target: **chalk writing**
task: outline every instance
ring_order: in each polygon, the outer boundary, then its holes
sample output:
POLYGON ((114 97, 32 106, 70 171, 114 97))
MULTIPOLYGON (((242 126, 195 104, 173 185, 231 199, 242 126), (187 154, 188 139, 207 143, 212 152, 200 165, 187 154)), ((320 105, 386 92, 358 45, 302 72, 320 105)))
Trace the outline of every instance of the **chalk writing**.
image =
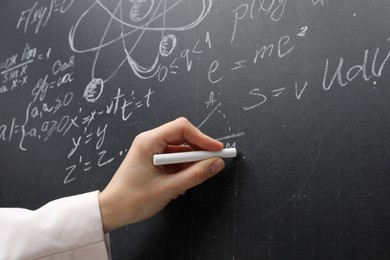
POLYGON ((78 116, 74 118, 72 125, 83 131, 78 133, 76 137, 72 137, 72 147, 67 156, 67 158, 72 162, 65 168, 66 174, 63 183, 67 184, 77 179, 80 174, 89 171, 95 167, 102 167, 114 161, 115 158, 109 150, 103 149, 105 140, 109 130, 109 124, 99 125, 94 124, 94 122, 98 122, 107 117, 118 116, 119 120, 125 122, 129 120, 135 112, 141 109, 148 109, 151 105, 152 97, 156 90, 148 89, 145 94, 140 96, 134 91, 126 93, 121 90, 121 88, 118 88, 115 96, 114 96, 106 103, 98 108, 91 110, 86 110, 80 109, 78 116), (94 144, 94 150, 98 156, 94 161, 87 159, 89 157, 83 153, 83 146, 93 144, 94 144))
POLYGON ((84 118, 81 126, 84 126, 84 134, 76 139, 72 137, 73 147, 68 154, 68 159, 73 157, 78 149, 82 144, 88 144, 94 140, 95 146, 96 151, 98 151, 99 159, 94 163, 85 156, 79 155, 75 163, 65 168, 66 173, 67 172, 63 183, 67 184, 75 180, 80 171, 79 170, 80 167, 81 172, 86 172, 92 169, 94 165, 101 167, 113 161, 115 157, 106 158, 107 152, 106 150, 101 149, 106 137, 106 132, 108 124, 106 124, 103 126, 98 126, 97 131, 89 130, 88 125, 96 118, 92 117, 84 118))
MULTIPOLYGON (((249 106, 245 106, 242 108, 246 111, 248 111, 258 107, 264 104, 269 96, 275 98, 279 97, 287 92, 292 88, 282 87, 283 88, 273 89, 271 90, 267 93, 262 92, 259 88, 255 88, 250 91, 248 95, 255 97, 257 101, 258 102, 253 105, 249 106)), ((299 84, 295 82, 293 89, 294 89, 295 97, 298 101, 299 100, 306 89, 308 84, 307 80, 306 82, 304 82, 303 86, 299 86, 299 84)))
POLYGON ((42 53, 38 53, 37 49, 30 46, 27 42, 21 55, 18 54, 14 54, 8 58, 7 58, 5 62, 0 63, 0 70, 3 69, 0 73, 2 80, 0 83, 0 94, 6 93, 20 87, 26 86, 28 82, 28 70, 29 65, 37 61, 46 60, 50 58, 51 48, 49 48, 46 52, 42 53))
POLYGON ((328 0, 311 0, 311 3, 314 5, 319 5, 324 6, 326 2, 330 1, 328 0))
MULTIPOLYGON (((307 26, 302 26, 298 31, 296 35, 285 35, 280 38, 276 43, 271 43, 267 45, 261 45, 254 51, 253 56, 245 59, 241 59, 232 63, 230 67, 230 71, 240 70, 244 69, 250 65, 258 64, 265 59, 274 57, 275 56, 280 59, 282 59, 293 53, 295 49, 295 45, 298 40, 304 39, 307 35, 309 27, 307 26)), ((210 65, 207 73, 208 77, 208 81, 213 84, 219 83, 224 79, 225 72, 219 70, 220 64, 218 60, 213 60, 210 65)))
POLYGON ((242 4, 233 10, 234 18, 234 24, 231 38, 230 42, 233 43, 235 39, 238 28, 238 23, 246 19, 254 20, 255 15, 259 15, 263 14, 268 17, 273 21, 277 22, 281 19, 284 14, 287 2, 287 0, 251 0, 250 3, 242 4))
MULTIPOLYGON (((28 139, 37 139, 45 142, 56 133, 65 136, 72 127, 78 127, 75 122, 77 117, 73 117, 67 114, 59 116, 55 116, 61 111, 70 106, 73 100, 74 96, 73 92, 66 92, 58 95, 51 100, 48 100, 48 93, 54 89, 59 88, 72 82, 73 80, 73 69, 75 64, 75 60, 74 56, 70 56, 69 60, 64 62, 60 60, 55 61, 51 67, 51 73, 39 78, 31 91, 32 100, 28 104, 23 118, 14 117, 10 124, 2 124, 0 128, 0 140, 10 142, 14 139, 18 138, 19 148, 24 151, 27 150, 26 143, 28 139)), ((4 70, 1 72, 4 78, 3 84, 9 82, 10 78, 15 82, 15 78, 28 76, 27 67, 37 61, 46 60, 50 60, 51 47, 44 53, 40 53, 37 48, 33 48, 27 43, 21 55, 17 54, 12 55, 4 64, 4 70)), ((3 86, 3 90, 7 89, 6 93, 16 87, 7 88, 3 86)), ((29 85, 25 78, 22 85, 29 85)))
POLYGON ((37 34, 41 28, 46 26, 48 22, 54 13, 59 13, 63 14, 69 10, 73 3, 73 0, 50 0, 50 6, 45 5, 41 5, 38 1, 33 4, 32 7, 22 11, 16 26, 17 30, 22 28, 24 33, 27 33, 29 27, 35 27, 34 33, 37 34))
MULTIPOLYGON (((93 102, 100 97, 105 82, 110 80, 126 62, 130 67, 135 75, 142 79, 148 79, 157 76, 160 82, 164 80, 168 72, 168 68, 159 63, 160 57, 168 57, 174 50, 177 44, 177 39, 175 34, 165 34, 165 31, 182 31, 191 29, 197 26, 208 14, 212 5, 212 0, 204 0, 197 2, 201 7, 199 15, 194 20, 187 24, 179 26, 168 26, 169 19, 174 11, 181 5, 186 3, 178 0, 170 5, 165 1, 159 1, 156 5, 154 1, 129 1, 133 4, 129 12, 131 21, 144 24, 140 25, 126 22, 123 18, 124 6, 120 0, 114 11, 110 11, 104 4, 96 0, 80 18, 71 29, 69 35, 69 43, 73 51, 79 53, 95 52, 95 58, 92 66, 91 81, 86 88, 84 95, 87 101, 93 102), (96 8, 102 8, 109 17, 107 26, 99 43, 94 47, 83 49, 75 47, 77 40, 75 36, 81 24, 85 19, 90 19, 89 13, 96 8), (100 53, 104 48, 108 48, 118 41, 122 41, 124 54, 125 58, 120 61, 119 64, 109 76, 105 78, 96 76, 95 70, 99 59, 100 53), (143 37, 146 32, 162 32, 161 38, 152 63, 146 66, 140 65, 138 61, 134 59, 132 53, 144 46, 140 44, 143 37), (119 23, 122 32, 115 38, 107 39, 107 34, 112 23, 119 23), (162 16, 162 22, 159 26, 151 25, 162 16), (131 45, 127 43, 131 41, 129 37, 135 37, 135 43, 131 45), (125 32, 124 28, 130 29, 130 32, 125 32)), ((175 68, 174 61, 169 68, 175 68)))
MULTIPOLYGON (((237 147, 238 139, 246 136, 249 132, 236 123, 237 119, 230 111, 237 111, 243 118, 269 104, 271 100, 278 102, 291 99, 299 103, 316 90, 329 91, 337 86, 346 87, 359 79, 377 86, 377 80, 383 76, 390 56, 389 48, 365 46, 361 54, 361 61, 350 65, 348 56, 324 56, 314 64, 321 75, 305 76, 291 74, 291 79, 266 86, 256 80, 271 72, 277 75, 282 72, 272 69, 288 66, 288 62, 300 56, 306 57, 306 47, 314 34, 320 33, 314 21, 293 17, 299 13, 291 1, 283 0, 247 0, 226 4, 223 9, 218 2, 211 0, 192 1, 184 0, 166 0, 146 1, 142 0, 92 1, 84 9, 71 13, 76 2, 72 0, 49 0, 28 3, 19 11, 12 26, 20 35, 44 33, 52 23, 63 17, 70 18, 63 24, 67 35, 54 35, 69 45, 70 50, 63 50, 48 41, 39 45, 33 40, 22 43, 22 48, 4 55, 0 61, 0 97, 23 95, 22 114, 15 113, 0 122, 0 142, 14 143, 23 151, 30 149, 37 143, 47 144, 59 138, 67 139, 66 162, 61 178, 64 184, 72 183, 91 170, 109 165, 128 151, 125 147, 116 152, 109 143, 115 127, 137 124, 140 117, 155 113, 154 103, 162 100, 160 93, 178 80, 191 79, 196 75, 196 82, 190 82, 188 86, 196 88, 196 125, 200 130, 215 129, 215 124, 224 131, 214 138, 226 142, 225 147, 237 147), (256 30, 257 26, 262 29, 250 41, 250 45, 245 45, 248 29, 256 30), (224 16, 223 27, 213 25, 214 20, 224 16), (128 82, 119 84, 118 76, 128 75, 128 82), (241 79, 247 77, 251 79, 246 82, 233 83, 236 77, 241 79), (274 30, 272 34, 266 35, 263 30, 274 30), (287 25, 294 18, 298 24, 287 25), (139 84, 138 79, 147 83, 139 84), (84 68, 79 70, 81 63, 84 68), (98 22, 97 26, 90 26, 98 22)), ((333 3, 327 0, 310 0, 300 3, 319 12, 327 10, 333 3)), ((354 21, 359 18, 354 12, 354 21)))
POLYGON ((370 67, 369 60, 370 50, 366 49, 363 56, 361 64, 360 64, 345 68, 344 62, 344 58, 340 57, 337 67, 334 73, 329 82, 328 83, 329 65, 330 62, 327 58, 326 61, 322 85, 324 90, 329 90, 333 85, 337 78, 337 83, 341 86, 346 86, 360 75, 364 81, 369 81, 373 78, 377 78, 381 77, 385 66, 390 58, 390 51, 388 51, 383 59, 380 63, 378 68, 378 56, 380 52, 380 48, 376 48, 375 52, 372 57, 371 65, 370 67))
POLYGON ((20 125, 16 124, 15 119, 16 121, 15 117, 11 120, 10 124, 4 124, 0 125, 0 140, 3 141, 10 142, 13 136, 13 134, 17 134, 20 130, 20 125))
MULTIPOLYGON (((390 57, 390 50, 385 51, 385 54, 379 55, 381 54, 381 48, 376 48, 375 52, 368 49, 365 50, 362 58, 362 62, 359 64, 351 66, 346 66, 344 58, 340 57, 338 64, 333 74, 329 73, 330 67, 330 63, 329 59, 326 59, 324 72, 322 80, 322 86, 323 90, 328 91, 336 84, 342 87, 346 87, 353 81, 357 79, 358 77, 364 81, 367 82, 372 80, 374 85, 378 84, 375 79, 382 77, 384 69, 388 62, 390 57), (383 57, 379 58, 379 56, 383 57)), ((286 86, 281 88, 273 89, 267 93, 267 91, 263 91, 259 88, 255 88, 249 91, 249 96, 257 100, 253 105, 245 106, 242 108, 246 111, 254 109, 264 104, 269 97, 279 97, 287 90, 286 86)), ((295 96, 298 101, 302 96, 306 90, 308 85, 307 81, 301 85, 295 82, 295 96)))

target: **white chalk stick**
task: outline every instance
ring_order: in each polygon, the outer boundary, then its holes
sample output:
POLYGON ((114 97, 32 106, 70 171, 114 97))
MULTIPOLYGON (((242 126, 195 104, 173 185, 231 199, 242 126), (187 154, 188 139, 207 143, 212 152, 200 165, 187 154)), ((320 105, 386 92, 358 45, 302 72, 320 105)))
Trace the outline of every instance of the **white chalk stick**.
POLYGON ((180 152, 176 153, 158 154, 153 155, 153 163, 155 166, 159 165, 176 164, 178 163, 193 162, 202 160, 215 157, 226 158, 231 158, 237 156, 237 150, 234 148, 226 148, 228 149, 223 149, 219 151, 200 151, 180 152))

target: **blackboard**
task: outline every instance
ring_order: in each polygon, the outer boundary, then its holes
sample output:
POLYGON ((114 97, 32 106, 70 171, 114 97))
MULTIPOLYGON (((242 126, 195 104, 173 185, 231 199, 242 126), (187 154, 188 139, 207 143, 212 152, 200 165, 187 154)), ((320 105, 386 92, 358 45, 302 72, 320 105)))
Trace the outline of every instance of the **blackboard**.
POLYGON ((111 1, 39 0, 35 1, 7 0, 0 2, 0 205, 35 209, 56 198, 104 188, 124 157, 134 137, 139 133, 184 115, 205 133, 224 142, 226 147, 236 147, 240 153, 237 159, 226 161, 226 169, 213 179, 189 191, 151 219, 111 233, 113 259, 390 259, 390 253, 390 18, 390 0, 302 0, 230 0, 147 0, 111 1))

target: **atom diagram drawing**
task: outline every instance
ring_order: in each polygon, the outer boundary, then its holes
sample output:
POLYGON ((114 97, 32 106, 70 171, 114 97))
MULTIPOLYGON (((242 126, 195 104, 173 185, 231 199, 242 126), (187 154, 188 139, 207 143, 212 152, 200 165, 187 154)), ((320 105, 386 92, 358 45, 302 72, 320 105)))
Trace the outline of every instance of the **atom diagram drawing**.
POLYGON ((94 53, 94 58, 91 71, 91 79, 84 91, 83 97, 89 102, 93 103, 103 94, 104 84, 108 81, 127 63, 134 74, 141 79, 149 79, 156 75, 159 71, 161 66, 160 62, 160 58, 169 56, 176 47, 177 41, 176 32, 189 30, 195 27, 209 14, 212 4, 212 0, 199 0, 195 1, 187 0, 120 0, 111 11, 112 1, 95 0, 95 2, 85 11, 71 28, 68 37, 69 43, 71 50, 77 53, 94 53), (112 72, 105 77, 101 77, 97 76, 96 69, 101 62, 101 52, 104 50, 109 52, 111 48, 117 48, 119 42, 123 51, 123 56, 118 63, 114 65, 112 72), (80 29, 83 26, 88 25, 88 33, 93 32, 102 28, 96 24, 100 22, 104 19, 107 19, 107 26, 97 33, 102 36, 96 41, 86 41, 94 46, 80 47, 85 41, 81 40, 84 30, 80 29), (146 33, 158 34, 158 47, 154 49, 148 45, 140 43, 146 33), (144 65, 145 60, 135 55, 136 51, 142 48, 146 50, 148 61, 152 57, 148 64, 144 65), (112 26, 116 24, 120 29, 117 35, 111 31, 112 26), (191 17, 188 19, 178 19, 178 17, 191 17))

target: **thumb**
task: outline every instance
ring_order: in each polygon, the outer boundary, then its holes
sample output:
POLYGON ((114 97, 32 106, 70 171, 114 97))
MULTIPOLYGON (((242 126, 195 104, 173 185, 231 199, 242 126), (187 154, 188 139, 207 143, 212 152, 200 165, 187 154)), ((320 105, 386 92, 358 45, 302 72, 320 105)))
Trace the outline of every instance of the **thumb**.
POLYGON ((175 174, 170 175, 170 183, 174 190, 180 191, 184 191, 198 185, 202 183, 211 177, 215 175, 223 169, 225 165, 223 160, 220 158, 213 158, 209 159, 200 161, 181 171, 175 174))

